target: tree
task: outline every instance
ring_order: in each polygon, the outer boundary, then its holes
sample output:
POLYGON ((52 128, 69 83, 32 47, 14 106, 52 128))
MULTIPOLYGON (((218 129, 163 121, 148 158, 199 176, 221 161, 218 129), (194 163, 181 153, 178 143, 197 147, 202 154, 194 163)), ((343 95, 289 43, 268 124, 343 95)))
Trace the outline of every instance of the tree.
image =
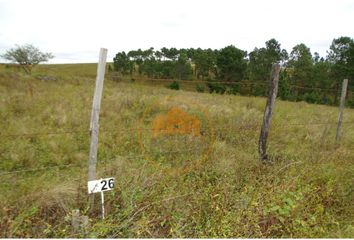
POLYGON ((161 51, 156 51, 155 53, 155 57, 156 57, 158 61, 162 61, 161 60, 163 56, 161 51))
POLYGON ((143 61, 148 60, 150 60, 154 58, 154 49, 155 48, 151 47, 149 49, 142 51, 142 55, 143 61))
POLYGON ((213 72, 215 75, 216 69, 216 52, 211 49, 210 48, 205 50, 200 48, 194 50, 194 55, 193 53, 192 59, 195 65, 195 69, 196 75, 199 80, 200 76, 203 80, 206 77, 208 77, 210 72, 213 72))
MULTIPOLYGON (((330 76, 330 72, 331 64, 317 53, 315 53, 314 59, 314 63, 312 73, 312 79, 313 85, 310 87, 315 87, 319 88, 328 89, 333 88, 333 84, 335 83, 331 77, 330 76)), ((320 91, 312 90, 312 92, 316 92, 317 96, 318 96, 316 100, 317 101, 311 101, 313 102, 327 104, 333 104, 335 101, 334 97, 333 92, 329 91, 320 91)))
POLYGON ((265 43, 266 47, 260 48, 255 48, 249 55, 249 66, 248 71, 249 75, 249 79, 255 81, 268 81, 272 65, 272 64, 277 63, 284 62, 288 59, 288 55, 285 49, 281 49, 279 42, 274 39, 271 39, 265 43))
POLYGON ((18 63, 24 69, 27 74, 31 74, 32 68, 42 62, 45 62, 54 57, 51 53, 44 53, 42 52, 37 48, 30 44, 27 44, 22 46, 16 45, 16 47, 9 50, 3 55, 0 56, 5 59, 14 63, 18 63))
POLYGON ((339 37, 341 38, 334 39, 330 47, 330 51, 328 53, 328 61, 332 64, 331 71, 331 75, 337 83, 341 83, 345 78, 354 79, 354 67, 353 63, 354 55, 354 40, 349 37, 339 37))
POLYGON ((181 80, 182 79, 187 79, 192 72, 192 69, 190 63, 189 64, 187 53, 181 52, 183 53, 180 53, 177 60, 175 64, 176 73, 176 77, 181 80))
POLYGON ((293 47, 292 51, 290 55, 288 63, 288 67, 292 68, 292 74, 291 78, 294 83, 304 86, 306 85, 309 86, 313 85, 311 81, 312 81, 311 74, 312 74, 313 60, 310 50, 305 44, 301 43, 293 47))
MULTIPOLYGON (((333 40, 330 46, 330 49, 328 53, 327 59, 331 65, 330 70, 330 75, 333 80, 333 84, 336 88, 338 93, 341 86, 342 82, 345 78, 349 79, 349 87, 354 87, 354 41, 351 37, 340 37, 333 40)), ((335 100, 335 104, 339 97, 336 93, 335 100)))
MULTIPOLYGON (((290 54, 288 64, 287 62, 287 67, 286 71, 287 71, 290 82, 290 84, 294 84, 301 87, 311 87, 315 85, 312 78, 313 68, 313 60, 312 55, 309 48, 305 44, 301 43, 294 46, 290 54)), ((303 97, 305 94, 306 89, 297 87, 292 87, 291 90, 290 99, 298 101, 299 100, 305 100, 303 97)))
POLYGON ((116 54, 117 55, 113 58, 114 64, 114 70, 119 72, 123 75, 130 73, 131 75, 133 72, 133 63, 130 59, 128 55, 123 51, 123 52, 120 53, 120 52, 116 54))
MULTIPOLYGON (((283 63, 287 60, 288 56, 288 54, 286 50, 285 49, 281 49, 281 45, 278 41, 273 38, 273 39, 268 40, 265 44, 266 44, 266 54, 269 65, 269 69, 271 69, 272 64, 277 63, 283 63)), ((269 72, 271 71, 269 70, 268 70, 269 72)))
POLYGON ((326 60, 322 57, 316 52, 315 51, 313 61, 312 80, 314 84, 313 87, 326 88, 330 88, 334 87, 332 86, 333 82, 330 77, 330 69, 331 65, 329 61, 326 60))
MULTIPOLYGON (((272 61, 268 60, 266 48, 256 48, 251 52, 249 54, 248 75, 249 80, 254 83, 263 81, 265 82, 269 80, 271 65, 272 67, 272 61)), ((266 89, 263 85, 255 84, 251 86, 251 90, 250 90, 253 95, 260 96, 264 96, 266 93, 266 89)))
POLYGON ((128 52, 127 56, 132 63, 132 73, 135 69, 136 71, 135 66, 139 67, 138 68, 138 71, 140 75, 141 73, 141 67, 143 63, 143 52, 140 48, 137 50, 133 50, 128 52))
POLYGON ((243 79, 244 78, 247 67, 247 59, 246 61, 247 52, 237 48, 235 46, 231 45, 220 50, 217 56, 216 60, 218 69, 219 69, 219 75, 222 80, 231 81, 239 81, 243 79))
POLYGON ((179 50, 178 50, 175 48, 171 48, 169 49, 165 47, 161 48, 161 51, 165 59, 168 59, 173 61, 177 59, 178 58, 179 50))

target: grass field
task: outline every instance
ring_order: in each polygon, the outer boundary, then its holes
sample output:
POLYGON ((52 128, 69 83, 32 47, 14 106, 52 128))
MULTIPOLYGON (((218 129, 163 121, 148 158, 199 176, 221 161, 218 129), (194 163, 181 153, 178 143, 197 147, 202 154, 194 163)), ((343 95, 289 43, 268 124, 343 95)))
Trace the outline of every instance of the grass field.
POLYGON ((262 164, 258 158, 257 145, 266 99, 261 98, 179 91, 135 82, 114 82, 106 79, 102 101, 98 161, 98 177, 116 177, 115 190, 105 193, 106 220, 100 218, 99 194, 95 211, 90 217, 89 228, 73 232, 71 225, 71 211, 78 208, 82 214, 88 214, 87 193, 87 163, 90 143, 89 124, 96 68, 96 64, 62 65, 41 65, 34 69, 32 76, 27 76, 20 72, 0 66, 0 203, 0 237, 111 237, 187 237, 191 238, 212 237, 254 237, 321 237, 354 238, 354 109, 345 109, 342 140, 338 143, 334 143, 338 108, 304 103, 277 101, 269 138, 268 151, 272 164, 262 164), (199 135, 176 133, 153 135, 154 120, 169 113, 174 107, 200 120, 199 135))

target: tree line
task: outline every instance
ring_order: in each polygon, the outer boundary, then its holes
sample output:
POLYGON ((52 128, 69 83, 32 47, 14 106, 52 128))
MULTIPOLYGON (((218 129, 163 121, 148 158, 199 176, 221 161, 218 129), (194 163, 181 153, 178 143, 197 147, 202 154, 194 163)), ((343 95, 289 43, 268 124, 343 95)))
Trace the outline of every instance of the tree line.
MULTIPOLYGON (((310 48, 303 43, 295 45, 290 53, 281 48, 281 44, 275 39, 271 39, 265 42, 265 47, 255 48, 249 53, 232 45, 217 50, 213 49, 190 48, 186 49, 168 48, 164 47, 159 50, 152 48, 145 50, 138 49, 127 52, 118 52, 114 58, 113 69, 121 75, 133 77, 138 76, 159 79, 194 80, 203 80, 209 92, 237 94, 259 96, 266 96, 271 66, 275 63, 280 63, 282 67, 280 77, 278 96, 283 100, 300 101, 333 105, 337 104, 343 79, 349 79, 349 90, 354 89, 354 40, 349 37, 340 37, 333 40, 325 57, 321 57, 318 53, 312 54, 310 48)), ((349 92, 347 102, 349 106, 354 106, 353 94, 349 92)), ((196 87, 198 91, 205 91, 198 83, 196 87)))

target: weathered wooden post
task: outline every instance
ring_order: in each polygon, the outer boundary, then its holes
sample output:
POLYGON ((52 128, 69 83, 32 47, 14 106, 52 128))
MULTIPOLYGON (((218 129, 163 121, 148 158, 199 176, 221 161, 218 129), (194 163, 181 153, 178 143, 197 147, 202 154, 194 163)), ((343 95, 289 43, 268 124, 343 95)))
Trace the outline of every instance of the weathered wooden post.
MULTIPOLYGON (((99 115, 104 79, 105 69, 107 54, 107 49, 101 47, 99 55, 99 61, 97 71, 96 83, 93 101, 91 118, 90 127, 91 138, 90 151, 88 165, 88 181, 96 180, 96 171, 97 155, 98 145, 99 123, 99 115)), ((94 193, 89 194, 90 210, 93 211, 94 201, 94 193)))
POLYGON ((341 137, 341 130, 343 115, 345 104, 345 100, 347 91, 348 79, 344 79, 343 81, 341 95, 339 109, 338 123, 337 127, 336 136, 336 141, 339 141, 341 137))
POLYGON ((264 162, 268 159, 266 151, 267 149, 267 141, 271 120, 272 115, 274 108, 275 100, 277 95, 279 78, 280 66, 278 63, 277 64, 273 64, 272 69, 270 85, 269 94, 267 101, 263 119, 263 122, 260 135, 259 142, 259 149, 258 147, 259 152, 260 160, 264 162))

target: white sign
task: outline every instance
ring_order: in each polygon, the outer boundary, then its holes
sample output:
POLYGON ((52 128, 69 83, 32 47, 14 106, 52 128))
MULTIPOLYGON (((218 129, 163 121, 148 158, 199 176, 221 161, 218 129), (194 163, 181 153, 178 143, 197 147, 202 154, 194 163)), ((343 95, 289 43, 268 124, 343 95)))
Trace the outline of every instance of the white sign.
POLYGON ((94 193, 108 191, 113 189, 114 187, 114 180, 115 180, 112 176, 111 178, 107 178, 98 180, 88 181, 88 192, 89 194, 94 193))

